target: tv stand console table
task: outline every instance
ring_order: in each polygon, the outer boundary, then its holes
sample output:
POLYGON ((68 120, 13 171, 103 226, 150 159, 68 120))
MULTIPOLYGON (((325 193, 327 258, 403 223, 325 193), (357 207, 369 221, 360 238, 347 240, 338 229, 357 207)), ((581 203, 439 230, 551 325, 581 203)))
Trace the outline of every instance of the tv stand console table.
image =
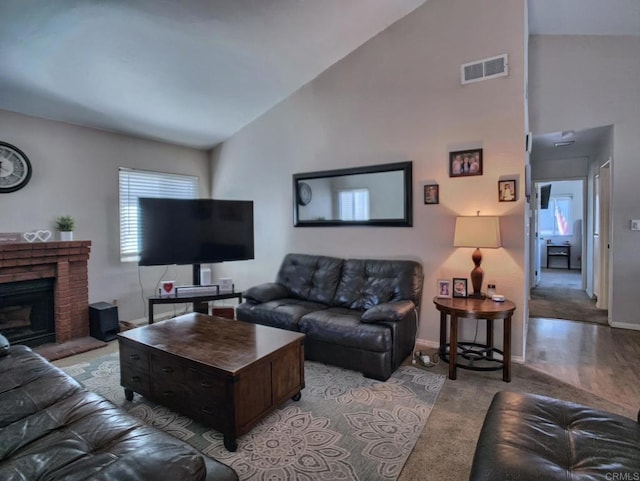
POLYGON ((148 298, 148 318, 149 324, 154 324, 154 304, 192 303, 194 312, 205 314, 209 314, 208 309, 208 302, 211 301, 238 298, 238 303, 242 303, 242 292, 204 293, 179 294, 179 287, 177 294, 168 296, 152 296, 148 298))
POLYGON ((547 244, 547 250, 546 267, 549 268, 550 260, 551 257, 561 257, 566 259, 567 269, 571 268, 571 244, 563 244, 557 245, 551 244, 547 244))

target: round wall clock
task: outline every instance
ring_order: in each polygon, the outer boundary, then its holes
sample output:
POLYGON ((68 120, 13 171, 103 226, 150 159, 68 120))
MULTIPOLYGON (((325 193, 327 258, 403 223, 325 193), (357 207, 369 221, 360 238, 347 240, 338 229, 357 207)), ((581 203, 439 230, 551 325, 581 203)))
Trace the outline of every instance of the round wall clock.
POLYGON ((10 144, 4 142, 0 142, 0 193, 8 193, 16 191, 24 187, 29 182, 32 172, 31 164, 26 154, 16 147, 10 144))
POLYGON ((310 203, 312 196, 312 192, 310 186, 306 183, 300 182, 298 186, 298 201, 300 205, 306 205, 310 203))

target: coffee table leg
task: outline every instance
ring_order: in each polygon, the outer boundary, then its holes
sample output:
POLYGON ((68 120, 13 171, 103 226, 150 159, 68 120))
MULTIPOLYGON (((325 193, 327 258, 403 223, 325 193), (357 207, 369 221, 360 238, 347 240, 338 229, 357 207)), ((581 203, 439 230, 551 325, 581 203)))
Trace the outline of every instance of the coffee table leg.
POLYGON ((227 435, 224 435, 223 441, 226 449, 231 452, 235 452, 237 449, 237 442, 235 438, 227 435))
POLYGON ((291 399, 294 401, 299 401, 301 398, 301 392, 298 392, 298 393, 294 395, 291 399))
POLYGON ((134 396, 134 392, 130 389, 126 388, 124 390, 125 395, 125 399, 128 401, 132 401, 134 396))

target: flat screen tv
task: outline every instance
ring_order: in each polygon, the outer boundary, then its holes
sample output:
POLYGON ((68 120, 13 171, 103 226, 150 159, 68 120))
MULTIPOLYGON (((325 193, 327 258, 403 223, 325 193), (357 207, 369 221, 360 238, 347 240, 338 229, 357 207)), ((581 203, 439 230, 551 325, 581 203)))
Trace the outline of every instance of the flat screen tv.
POLYGON ((139 243, 141 251, 139 265, 143 266, 162 265, 195 265, 228 261, 246 260, 254 258, 254 241, 253 202, 236 200, 139 198, 139 243))
POLYGON ((545 185, 540 188, 541 204, 541 209, 548 209, 549 207, 549 203, 551 191, 551 184, 546 184, 548 185, 545 185))

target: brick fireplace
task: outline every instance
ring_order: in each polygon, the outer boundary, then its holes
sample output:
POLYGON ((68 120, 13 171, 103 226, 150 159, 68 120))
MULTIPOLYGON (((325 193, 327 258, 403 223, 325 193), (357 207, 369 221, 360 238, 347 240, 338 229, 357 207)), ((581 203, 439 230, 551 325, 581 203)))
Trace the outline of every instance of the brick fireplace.
POLYGON ((0 294, 4 284, 43 279, 54 279, 54 297, 55 341, 60 343, 89 335, 88 288, 88 273, 87 266, 92 241, 51 242, 0 244, 0 294))

